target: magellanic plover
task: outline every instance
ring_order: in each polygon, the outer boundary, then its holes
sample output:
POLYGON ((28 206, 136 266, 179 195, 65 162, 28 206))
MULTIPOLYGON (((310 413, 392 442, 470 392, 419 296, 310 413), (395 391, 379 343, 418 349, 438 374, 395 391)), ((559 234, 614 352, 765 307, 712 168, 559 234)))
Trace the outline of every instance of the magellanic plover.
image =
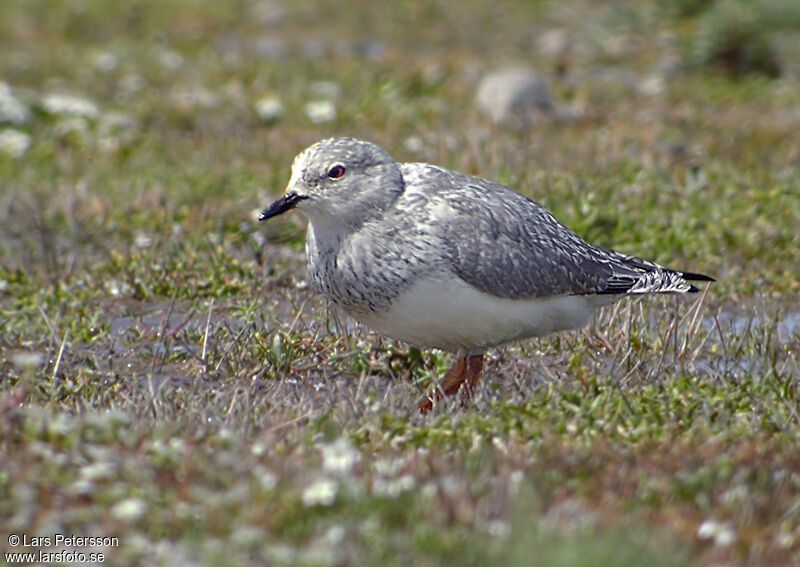
POLYGON ((331 138, 312 145, 296 157, 286 193, 260 213, 260 221, 296 208, 308 218, 306 249, 308 269, 314 286, 336 305, 377 332, 423 348, 437 348, 457 354, 457 360, 438 387, 418 403, 421 410, 428 411, 438 399, 462 389, 464 396, 471 396, 481 373, 484 352, 492 346, 586 325, 595 309, 626 296, 656 293, 691 293, 699 291, 690 281, 715 281, 707 275, 664 268, 654 263, 585 242, 534 201, 501 184, 424 163, 397 163, 385 150, 372 143, 349 138, 331 138))

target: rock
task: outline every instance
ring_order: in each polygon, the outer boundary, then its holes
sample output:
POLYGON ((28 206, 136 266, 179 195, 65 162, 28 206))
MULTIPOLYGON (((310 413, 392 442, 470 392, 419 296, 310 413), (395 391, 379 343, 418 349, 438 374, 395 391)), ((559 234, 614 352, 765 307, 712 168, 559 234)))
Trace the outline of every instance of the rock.
POLYGON ((254 21, 262 26, 269 27, 274 27, 279 25, 284 22, 287 12, 286 7, 284 2, 273 0, 259 0, 251 5, 250 10, 250 14, 254 21))
POLYGON ((252 43, 252 50, 259 58, 269 60, 282 60, 286 58, 288 51, 286 46, 283 40, 272 36, 266 35, 256 38, 252 43))
POLYGON ((569 39, 566 30, 556 28, 545 31, 538 39, 537 44, 540 51, 544 54, 550 56, 560 56, 569 51, 570 45, 569 39))
POLYGON ((371 39, 356 40, 352 45, 353 53, 360 57, 371 60, 378 60, 385 54, 385 44, 379 40, 371 39))
POLYGON ((590 83, 594 85, 604 85, 610 87, 616 87, 635 94, 638 90, 641 79, 639 74, 632 70, 624 67, 605 65, 598 65, 573 74, 566 82, 573 87, 586 83, 590 83))
POLYGON ((522 127, 526 127, 536 120, 539 114, 549 114, 553 109, 553 102, 548 86, 540 76, 529 68, 518 66, 513 66, 494 71, 485 76, 479 83, 476 94, 476 104, 481 111, 488 115, 491 120, 496 123, 509 123, 522 127))

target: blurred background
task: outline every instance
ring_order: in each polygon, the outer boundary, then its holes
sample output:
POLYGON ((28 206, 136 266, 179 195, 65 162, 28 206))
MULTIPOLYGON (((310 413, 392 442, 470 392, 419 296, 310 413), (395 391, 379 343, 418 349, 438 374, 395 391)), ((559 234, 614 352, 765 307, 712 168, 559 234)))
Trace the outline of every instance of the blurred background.
POLYGON ((99 533, 121 537, 120 549, 107 549, 113 564, 513 564, 570 565, 790 565, 800 560, 798 351, 800 344, 800 3, 795 0, 557 1, 175 0, 1 0, 0 19, 0 527, 4 533, 99 533), (497 350, 475 410, 453 408, 425 419, 409 413, 410 401, 448 366, 448 357, 385 341, 340 321, 309 287, 304 263, 302 215, 287 215, 259 226, 255 214, 284 190, 294 156, 312 141, 345 134, 378 142, 399 161, 425 161, 499 181, 533 197, 588 241, 677 267, 718 278, 701 304, 663 299, 627 303, 587 331, 497 350), (597 348, 597 332, 612 351, 597 348))
MULTIPOLYGON (((722 281, 784 276, 782 288, 799 289, 787 266, 797 265, 797 204, 787 187, 796 184, 800 6, 789 0, 682 2, 399 2, 384 6, 369 2, 187 1, 6 0, 0 8, 0 124, 0 156, 6 197, 21 189, 38 214, 93 206, 95 214, 147 207, 143 200, 225 212, 201 217, 211 223, 236 223, 284 188, 293 156, 312 141, 331 135, 354 135, 380 143, 398 159, 428 161, 508 183, 536 198, 587 239, 613 244, 658 260, 701 260, 697 269, 735 276, 722 281), (732 246, 730 230, 750 230, 732 246), (643 217, 642 206, 658 206, 657 213, 643 217)), ((41 262, 20 250, 21 243, 6 237, 1 241, 16 265, 41 262)), ((51 245, 68 248, 87 243, 77 236, 51 245)), ((54 264, 70 254, 57 251, 54 264)))

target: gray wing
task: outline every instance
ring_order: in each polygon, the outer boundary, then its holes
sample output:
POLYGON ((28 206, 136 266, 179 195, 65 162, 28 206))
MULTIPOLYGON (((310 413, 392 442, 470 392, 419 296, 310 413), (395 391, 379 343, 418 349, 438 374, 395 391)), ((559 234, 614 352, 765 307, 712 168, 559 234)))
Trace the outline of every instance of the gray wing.
POLYGON ((452 212, 441 226, 447 259, 456 274, 472 286, 496 296, 515 299, 556 295, 621 294, 697 291, 683 279, 683 273, 662 268, 656 264, 589 244, 559 222, 537 203, 502 185, 485 180, 436 168, 431 174, 440 177, 434 184, 441 189, 427 197, 434 201, 442 198, 452 212))

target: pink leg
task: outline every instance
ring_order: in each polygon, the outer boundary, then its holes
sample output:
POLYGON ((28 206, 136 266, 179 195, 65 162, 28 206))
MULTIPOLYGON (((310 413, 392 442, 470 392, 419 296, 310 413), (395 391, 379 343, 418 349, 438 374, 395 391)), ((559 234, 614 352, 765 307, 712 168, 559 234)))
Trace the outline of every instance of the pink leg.
POLYGON ((462 390, 462 405, 464 405, 468 398, 472 398, 474 394, 476 386, 479 380, 481 374, 483 363, 483 357, 482 353, 477 355, 471 355, 468 360, 465 379, 463 383, 464 386, 462 390))
POLYGON ((463 357, 458 359, 446 374, 440 386, 435 388, 418 403, 419 410, 424 413, 432 409, 434 403, 442 398, 446 395, 451 395, 457 392, 466 379, 467 375, 467 358, 463 357))

